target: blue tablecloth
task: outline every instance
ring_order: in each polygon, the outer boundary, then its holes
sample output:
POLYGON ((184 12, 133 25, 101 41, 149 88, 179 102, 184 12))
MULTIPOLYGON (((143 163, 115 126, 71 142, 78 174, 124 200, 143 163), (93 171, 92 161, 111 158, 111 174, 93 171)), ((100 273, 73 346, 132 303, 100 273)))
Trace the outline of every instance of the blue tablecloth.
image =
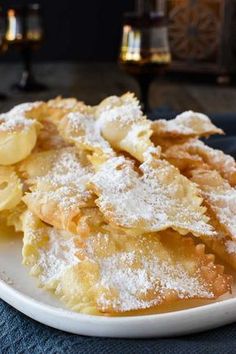
POLYGON ((142 353, 171 354, 219 354, 235 354, 236 350, 236 325, 232 325, 195 335, 191 335, 177 338, 157 339, 116 339, 89 337, 74 335, 59 331, 40 324, 32 320, 21 314, 11 307, 0 301, 0 354, 7 354, 91 354, 95 353, 104 354, 138 354, 142 353))
MULTIPOLYGON (((71 354, 80 353, 87 354, 97 353, 101 354, 106 353, 122 353, 137 354, 141 353, 176 354, 202 353, 206 354, 210 353, 215 354, 232 354, 236 353, 236 323, 225 327, 203 333, 176 338, 160 339, 115 339, 87 337, 69 334, 48 327, 38 323, 23 315, 10 306, 0 300, 0 354, 39 354, 43 353, 50 354, 71 354)), ((236 114, 234 115, 216 115, 212 116, 214 122, 225 130, 229 136, 228 138, 212 138, 207 141, 210 145, 224 149, 227 152, 236 156, 236 114)), ((166 118, 171 118, 175 116, 172 112, 167 113, 162 111, 157 111, 152 114, 152 118, 159 117, 166 118)))

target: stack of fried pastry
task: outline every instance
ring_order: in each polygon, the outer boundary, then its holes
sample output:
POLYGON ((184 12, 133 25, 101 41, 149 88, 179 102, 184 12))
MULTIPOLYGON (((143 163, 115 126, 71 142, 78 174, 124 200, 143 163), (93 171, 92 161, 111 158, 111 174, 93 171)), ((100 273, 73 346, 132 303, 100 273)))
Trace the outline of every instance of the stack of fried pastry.
POLYGON ((209 147, 200 139, 215 134, 223 134, 222 130, 213 125, 206 115, 189 111, 181 114, 169 121, 161 119, 152 122, 143 114, 138 101, 133 94, 128 93, 120 97, 108 97, 96 106, 88 106, 74 98, 64 99, 60 97, 46 102, 38 102, 19 105, 0 117, 0 211, 1 221, 23 233, 23 264, 29 267, 31 274, 37 277, 40 286, 52 292, 70 308, 83 313, 106 315, 136 314, 166 306, 170 309, 178 302, 185 305, 192 300, 213 300, 231 291, 232 275, 224 273, 224 266, 215 264, 215 254, 221 264, 227 262, 232 268, 236 268, 236 164, 233 158, 209 147))

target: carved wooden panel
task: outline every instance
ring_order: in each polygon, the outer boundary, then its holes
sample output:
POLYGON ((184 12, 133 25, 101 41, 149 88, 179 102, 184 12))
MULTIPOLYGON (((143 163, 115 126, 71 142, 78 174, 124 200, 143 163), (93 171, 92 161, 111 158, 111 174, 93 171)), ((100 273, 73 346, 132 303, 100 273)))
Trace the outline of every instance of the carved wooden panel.
POLYGON ((173 67, 182 70, 222 72, 236 70, 236 46, 235 42, 236 16, 236 0, 169 0, 168 14, 169 16, 169 36, 171 51, 173 59, 173 67))

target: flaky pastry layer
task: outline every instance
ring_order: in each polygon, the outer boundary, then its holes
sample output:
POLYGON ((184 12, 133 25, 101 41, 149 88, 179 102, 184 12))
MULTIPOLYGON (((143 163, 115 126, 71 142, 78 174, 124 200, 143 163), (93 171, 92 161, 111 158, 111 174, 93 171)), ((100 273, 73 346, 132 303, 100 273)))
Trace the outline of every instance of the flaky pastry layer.
POLYGON ((76 311, 93 314, 116 314, 155 307, 165 303, 170 303, 175 300, 202 299, 214 299, 231 289, 231 277, 223 274, 223 267, 214 265, 214 256, 205 254, 203 245, 195 246, 191 239, 182 237, 174 232, 166 232, 162 234, 154 234, 134 236, 110 229, 99 229, 85 238, 62 231, 57 230, 45 225, 28 211, 23 218, 24 237, 23 256, 24 264, 30 266, 32 274, 38 276, 41 286, 51 290, 71 308, 76 311))

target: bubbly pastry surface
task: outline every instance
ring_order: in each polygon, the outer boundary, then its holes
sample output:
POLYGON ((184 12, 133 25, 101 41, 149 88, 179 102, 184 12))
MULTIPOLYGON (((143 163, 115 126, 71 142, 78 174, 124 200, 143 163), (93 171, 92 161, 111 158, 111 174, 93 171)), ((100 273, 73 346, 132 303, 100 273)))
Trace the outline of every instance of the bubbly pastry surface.
POLYGON ((236 189, 233 187, 231 187, 227 180, 223 179, 217 171, 213 171, 204 169, 197 169, 192 171, 192 180, 198 185, 201 190, 206 203, 210 209, 214 214, 216 218, 220 224, 225 230, 226 234, 229 234, 235 241, 236 237, 236 189))
POLYGON ((153 134, 158 136, 165 137, 171 137, 178 138, 183 137, 187 138, 194 137, 200 137, 209 136, 215 134, 223 134, 222 129, 217 128, 206 115, 201 113, 190 111, 186 111, 176 116, 176 118, 171 120, 158 119, 152 123, 153 134))
POLYGON ((66 149, 55 150, 38 153, 37 152, 21 165, 20 169, 27 179, 26 182, 30 185, 31 192, 26 194, 23 199, 29 209, 37 215, 44 221, 56 227, 76 232, 77 224, 84 213, 90 213, 90 208, 95 207, 93 193, 88 190, 86 186, 93 173, 92 169, 86 157, 83 153, 79 154, 74 148, 64 148, 66 149))
POLYGON ((14 168, 9 166, 0 166, 0 211, 7 210, 11 209, 17 206, 20 202, 23 195, 23 187, 22 183, 20 179, 17 175, 14 168))
POLYGON ((96 110, 97 119, 103 136, 111 145, 115 149, 127 152, 141 162, 144 161, 144 154, 153 144, 150 138, 152 134, 151 123, 143 114, 138 100, 130 92, 120 97, 112 96, 101 102, 98 106, 96 110))
POLYGON ((204 144, 199 138, 223 132, 212 123, 206 115, 188 111, 169 121, 161 120, 152 123, 143 113, 139 103, 133 94, 129 93, 119 96, 110 96, 93 108, 74 98, 57 97, 49 101, 21 104, 4 114, 0 115, 0 220, 3 225, 14 227, 20 237, 23 232, 23 263, 29 267, 31 274, 37 277, 40 286, 52 292, 72 310, 91 314, 112 316, 154 313, 158 311, 174 310, 177 302, 181 303, 182 308, 193 306, 193 300, 213 300, 231 291, 232 277, 224 273, 224 267, 215 265, 214 254, 236 270, 236 199, 235 188, 236 164, 234 158, 204 144), (204 243, 213 254, 206 254, 204 243))
POLYGON ((24 233, 23 262, 31 267, 31 273, 39 277, 41 285, 52 290, 70 307, 75 310, 92 314, 99 314, 108 313, 112 314, 148 308, 178 299, 206 298, 212 299, 230 289, 231 277, 223 274, 222 267, 214 265, 213 261, 214 257, 205 254, 203 245, 195 246, 191 239, 182 237, 175 233, 132 236, 107 229, 90 235, 86 238, 50 228, 28 212, 24 216, 24 233))
POLYGON ((70 146, 69 145, 68 143, 64 141, 64 139, 59 135, 58 130, 55 124, 54 125, 51 121, 45 120, 44 120, 42 129, 40 131, 38 135, 37 143, 34 151, 43 151, 59 149, 66 147, 70 146))
POLYGON ((199 192, 194 184, 180 174, 178 170, 171 165, 166 161, 158 159, 151 153, 146 156, 146 161, 139 168, 139 170, 135 170, 133 162, 127 159, 122 156, 113 158, 106 162, 101 167, 91 179, 90 185, 93 190, 98 196, 96 203, 109 222, 125 228, 133 228, 146 232, 163 230, 170 227, 183 234, 191 232, 195 235, 213 235, 213 229, 207 223, 208 219, 204 214, 205 208, 201 206, 202 200, 199 196, 199 192))
POLYGON ((54 99, 52 99, 47 102, 41 102, 37 106, 33 107, 29 112, 25 113, 29 119, 30 117, 42 122, 46 120, 52 122, 50 123, 56 124, 67 114, 72 111, 77 111, 84 112, 91 109, 83 103, 74 98, 63 98, 59 96, 54 99))
POLYGON ((225 178, 232 186, 236 186, 236 164, 235 159, 231 156, 222 152, 221 150, 211 148, 199 140, 191 140, 185 144, 183 148, 187 150, 190 154, 200 156, 204 163, 206 163, 210 168, 219 172, 223 178, 225 178))
POLYGON ((18 162, 22 160, 28 156, 36 145, 37 137, 40 128, 40 124, 35 120, 26 118, 26 112, 32 108, 38 105, 38 103, 27 103, 15 107, 7 113, 0 114, 0 165, 10 165, 18 162))
POLYGON ((69 143, 73 143, 77 148, 93 153, 98 156, 101 155, 102 159, 106 159, 110 157, 115 155, 115 153, 108 142, 102 137, 100 129, 95 117, 91 115, 87 115, 83 113, 79 112, 71 112, 62 119, 58 125, 58 129, 62 137, 69 143))

